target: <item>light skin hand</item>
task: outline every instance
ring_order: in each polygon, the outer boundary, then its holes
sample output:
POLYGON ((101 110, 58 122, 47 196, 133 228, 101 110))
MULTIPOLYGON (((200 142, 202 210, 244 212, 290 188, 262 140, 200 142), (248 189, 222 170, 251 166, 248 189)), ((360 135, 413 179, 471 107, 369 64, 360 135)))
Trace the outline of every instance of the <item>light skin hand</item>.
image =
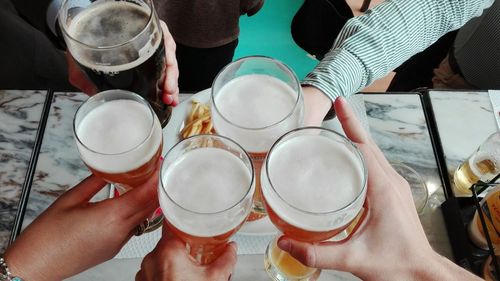
POLYGON ((336 242, 324 242, 313 244, 295 241, 286 237, 281 237, 277 245, 289 253, 304 264, 313 267, 338 270, 350 272, 366 281, 375 280, 481 280, 475 276, 433 251, 425 235, 414 206, 409 185, 392 167, 371 137, 367 134, 344 98, 338 98, 335 102, 335 110, 345 132, 348 138, 352 140, 362 152, 368 169, 368 183, 367 196, 369 212, 363 223, 354 235, 346 241, 336 242))
POLYGON ((176 57, 176 46, 175 42, 164 21, 160 21, 161 28, 162 28, 165 47, 165 56, 166 64, 165 77, 162 100, 166 104, 176 106, 179 102, 179 92, 178 83, 179 71, 177 62, 176 57))
POLYGON ((166 226, 163 226, 163 236, 153 251, 146 256, 142 262, 140 271, 136 275, 135 281, 151 281, 155 280, 168 281, 176 281, 180 280, 185 281, 228 281, 234 269, 237 259, 237 248, 234 242, 229 243, 223 253, 215 261, 208 265, 201 266, 196 264, 192 257, 187 253, 185 243, 169 234, 166 226))
POLYGON ((7 250, 5 258, 13 275, 21 277, 26 281, 37 281, 62 280, 110 259, 114 257, 122 247, 134 234, 138 225, 158 207, 157 190, 158 175, 157 174, 141 186, 133 189, 120 197, 92 203, 88 201, 107 184, 102 180, 92 175, 62 195, 34 221, 28 226, 7 250))
MULTIPOLYGON (((176 106, 179 102, 179 92, 178 83, 179 71, 175 53, 176 51, 176 44, 166 24, 160 20, 160 24, 163 34, 165 49, 165 60, 166 62, 163 80, 163 86, 162 101, 166 104, 176 106)), ((85 93, 90 96, 95 94, 99 91, 94 84, 89 79, 85 73, 81 69, 71 55, 68 53, 66 54, 68 66, 68 79, 71 84, 85 93)))
POLYGON ((304 126, 320 126, 324 118, 330 109, 332 105, 331 100, 320 90, 314 87, 310 86, 304 86, 302 88, 304 100, 305 113, 304 122, 304 126))

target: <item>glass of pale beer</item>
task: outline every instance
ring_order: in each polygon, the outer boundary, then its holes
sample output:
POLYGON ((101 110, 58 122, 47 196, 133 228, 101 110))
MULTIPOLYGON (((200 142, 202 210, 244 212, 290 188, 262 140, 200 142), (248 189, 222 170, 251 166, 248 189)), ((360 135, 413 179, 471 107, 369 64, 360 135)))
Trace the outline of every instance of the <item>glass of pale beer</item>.
POLYGON ((238 231, 250 213, 254 191, 254 175, 252 163, 247 153, 238 144, 227 138, 215 135, 195 135, 180 142, 167 152, 163 161, 160 174, 159 197, 160 205, 165 216, 166 225, 172 233, 186 243, 186 249, 200 265, 211 264, 224 250, 230 237, 238 231))
MULTIPOLYGON (((86 100, 78 109, 74 117, 73 128, 78 150, 83 161, 91 171, 95 175, 114 185, 121 194, 144 183, 158 172, 162 146, 162 129, 159 121, 153 110, 147 101, 137 94, 122 90, 108 90, 97 94, 86 100)), ((140 231, 150 231, 161 225, 162 215, 154 215, 149 218, 140 231)))
MULTIPOLYGON (((293 130, 282 136, 272 147, 265 161, 261 174, 262 192, 268 214, 274 225, 286 236, 299 241, 310 242, 318 242, 334 238, 349 228, 354 231, 352 222, 358 221, 365 212, 361 212, 366 197, 367 171, 361 153, 351 141, 334 131, 318 127, 306 127, 293 130)), ((269 244, 265 254, 265 266, 266 270, 273 280, 290 280, 299 281, 316 280, 320 273, 319 269, 307 267, 277 247, 277 238, 269 244)))
MULTIPOLYGON (((279 61, 272 58, 260 56, 251 56, 242 58, 227 65, 218 75, 213 83, 211 97, 212 110, 211 115, 216 133, 231 138, 241 145, 249 154, 253 162, 255 174, 259 175, 265 156, 274 142, 283 134, 302 125, 304 108, 301 86, 297 77, 289 67, 279 61)), ((258 219, 266 215, 260 189, 260 179, 257 177, 253 211, 248 220, 258 219)))
POLYGON ((95 87, 99 91, 114 89, 124 89, 139 94, 149 102, 157 115, 163 127, 168 123, 171 111, 162 101, 162 92, 166 69, 165 49, 160 22, 151 0, 64 0, 60 9, 58 18, 60 27, 69 52, 88 79, 95 87))
POLYGON ((461 165, 459 165, 455 171, 453 180, 454 182, 454 191, 456 195, 463 195, 472 196, 472 192, 470 190, 471 186, 480 180, 486 182, 494 178, 500 171, 500 131, 492 134, 479 146, 477 150, 470 155, 461 165))

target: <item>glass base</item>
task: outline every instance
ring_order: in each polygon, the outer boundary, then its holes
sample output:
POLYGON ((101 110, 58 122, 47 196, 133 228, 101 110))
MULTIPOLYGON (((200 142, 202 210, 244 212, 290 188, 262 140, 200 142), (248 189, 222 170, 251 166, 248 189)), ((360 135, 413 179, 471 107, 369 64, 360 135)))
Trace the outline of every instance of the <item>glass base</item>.
POLYGON ((317 280, 321 273, 321 269, 307 267, 302 264, 287 253, 278 248, 277 243, 277 238, 271 241, 266 249, 264 259, 264 266, 266 271, 272 280, 277 281, 312 281, 317 280), (284 265, 290 270, 286 274, 277 264, 284 265))

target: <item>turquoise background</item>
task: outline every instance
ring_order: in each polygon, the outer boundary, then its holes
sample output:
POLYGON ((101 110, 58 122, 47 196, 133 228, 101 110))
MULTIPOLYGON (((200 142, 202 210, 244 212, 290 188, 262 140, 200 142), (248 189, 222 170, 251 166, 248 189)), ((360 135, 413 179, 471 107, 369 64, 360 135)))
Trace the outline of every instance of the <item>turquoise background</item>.
POLYGON ((315 66, 319 62, 310 56, 303 50, 295 44, 291 35, 290 26, 292 19, 304 0, 265 0, 264 6, 256 15, 249 17, 245 15, 240 18, 240 32, 239 43, 235 53, 234 59, 252 55, 263 55, 275 58, 283 62, 293 69, 301 81, 315 66))

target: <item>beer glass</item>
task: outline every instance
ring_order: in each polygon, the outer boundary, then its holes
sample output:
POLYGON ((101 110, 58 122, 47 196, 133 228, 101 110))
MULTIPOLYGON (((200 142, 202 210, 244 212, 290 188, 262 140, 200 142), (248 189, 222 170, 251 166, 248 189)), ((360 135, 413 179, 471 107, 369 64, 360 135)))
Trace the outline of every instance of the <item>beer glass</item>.
MULTIPOLYGON (((158 171, 162 147, 162 129, 158 119, 148 102, 139 95, 123 90, 110 90, 96 94, 85 101, 78 109, 74 117, 73 128, 78 150, 83 161, 93 174, 114 185, 121 194, 144 183, 158 171)), ((150 231, 161 225, 162 215, 153 215, 139 228, 139 234, 145 231, 150 231)))
POLYGON ((162 103, 162 91, 165 72, 165 49, 162 32, 159 21, 151 0, 64 0, 59 13, 59 24, 69 52, 93 85, 100 91, 115 89, 123 89, 137 93, 146 99, 151 105, 158 117, 163 127, 168 123, 171 108, 162 103))
MULTIPOLYGON (((265 156, 276 139, 284 133, 302 125, 304 107, 301 86, 299 80, 291 69, 282 63, 272 58, 260 56, 250 56, 235 61, 226 66, 218 75, 212 84, 211 101, 212 108, 211 115, 216 133, 231 138, 241 145, 249 154, 253 162, 256 175, 259 175, 265 156)), ((253 211, 248 220, 255 220, 266 215, 262 199, 259 176, 256 176, 256 188, 253 211)))
POLYGON ((188 138, 178 143, 166 154, 161 167, 159 191, 159 202, 165 216, 166 225, 171 232, 186 243, 186 247, 191 256, 200 264, 204 265, 213 262, 224 250, 229 239, 243 224, 251 210, 254 191, 254 176, 252 163, 246 152, 236 143, 225 137, 213 135, 197 135, 188 138))
POLYGON ((455 171, 453 180, 454 182, 454 192, 457 194, 472 196, 470 189, 472 185, 480 180, 486 182, 487 182, 496 176, 500 171, 500 131, 492 134, 479 146, 477 150, 464 161, 455 171))
MULTIPOLYGON (((311 242, 317 242, 327 240, 340 234, 349 227, 352 227, 351 222, 360 220, 366 195, 367 171, 361 153, 351 141, 334 131, 318 127, 306 127, 293 130, 281 137, 272 147, 265 161, 261 174, 262 192, 266 208, 271 221, 283 234, 298 241, 311 242)), ((315 280, 320 274, 319 269, 311 268, 302 264, 287 253, 278 248, 276 239, 269 244, 265 254, 265 266, 266 270, 273 280, 293 280, 298 281, 315 280)))

